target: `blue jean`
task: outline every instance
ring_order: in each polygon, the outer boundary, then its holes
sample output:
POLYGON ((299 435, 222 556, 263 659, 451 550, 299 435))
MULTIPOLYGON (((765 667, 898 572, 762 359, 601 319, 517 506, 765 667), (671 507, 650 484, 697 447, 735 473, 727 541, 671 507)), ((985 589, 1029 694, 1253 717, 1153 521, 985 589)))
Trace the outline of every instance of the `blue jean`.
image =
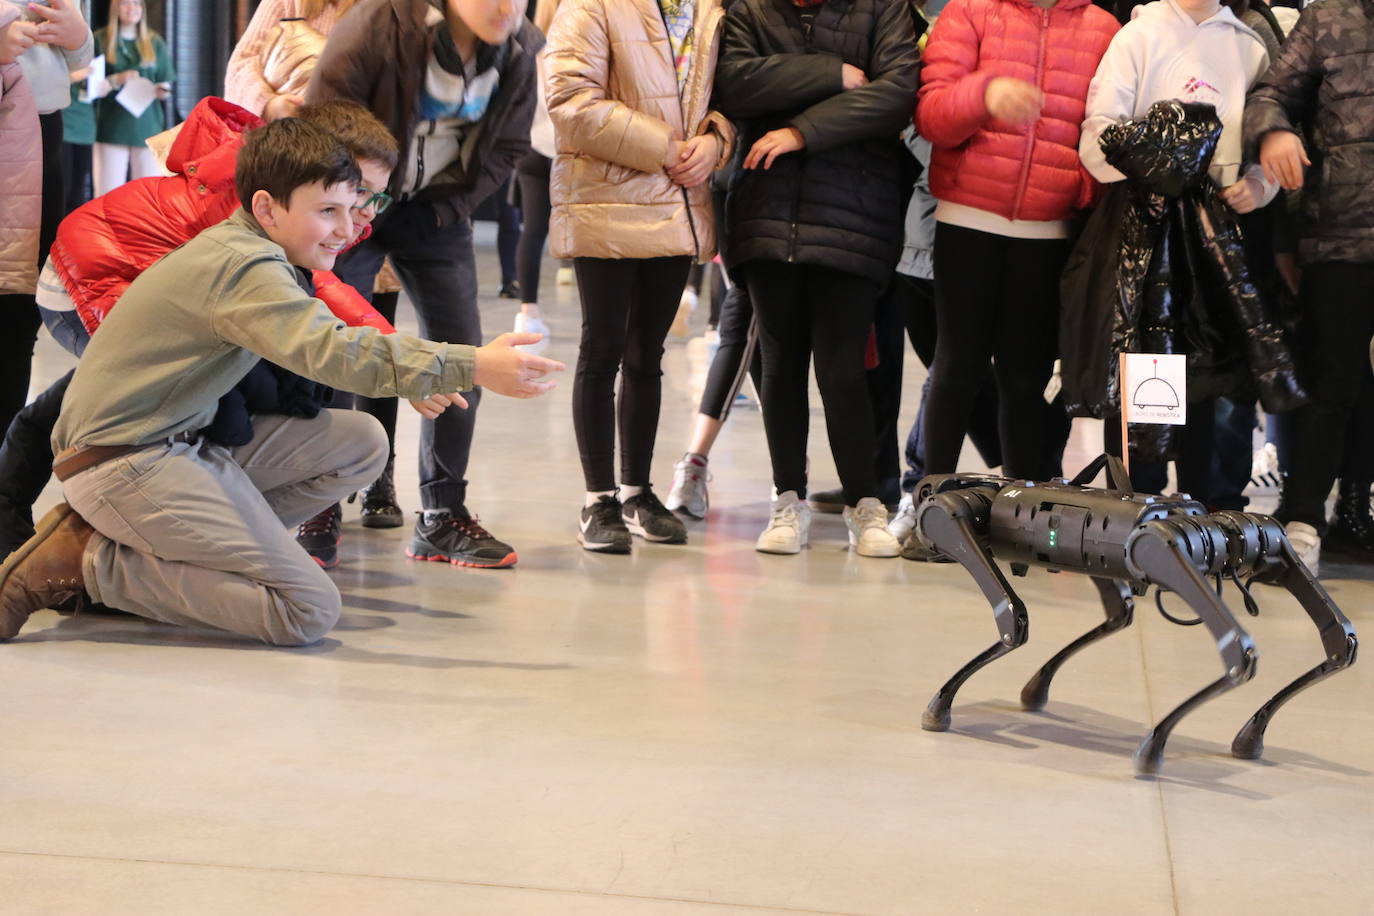
POLYGON ((86 347, 90 340, 90 334, 85 328, 77 312, 73 310, 63 311, 53 311, 40 306, 39 311, 43 322, 56 342, 69 352, 78 357, 82 356, 86 347))
MULTIPOLYGON (((477 299, 477 279, 471 222, 463 219, 421 240, 394 243, 390 250, 370 239, 340 257, 335 272, 371 301, 374 281, 385 257, 389 256, 417 314, 421 336, 435 341, 481 346, 482 334, 477 299)), ((481 395, 480 388, 464 395, 470 404, 466 410, 447 409, 437 420, 421 420, 419 467, 422 508, 458 510, 466 508, 466 473, 481 395)), ((358 398, 358 408, 376 414, 373 399, 358 398)))

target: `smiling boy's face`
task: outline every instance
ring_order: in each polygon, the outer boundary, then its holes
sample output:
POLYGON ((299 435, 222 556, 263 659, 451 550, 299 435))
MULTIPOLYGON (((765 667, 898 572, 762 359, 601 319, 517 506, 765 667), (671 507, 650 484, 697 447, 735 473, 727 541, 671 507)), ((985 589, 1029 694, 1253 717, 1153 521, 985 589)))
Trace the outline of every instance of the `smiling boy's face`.
POLYGON ((291 264, 311 270, 331 270, 336 258, 352 241, 355 231, 351 210, 357 199, 357 184, 346 182, 327 187, 319 182, 298 186, 291 195, 288 204, 281 203, 264 190, 257 191, 253 199, 253 214, 270 238, 283 248, 291 264))

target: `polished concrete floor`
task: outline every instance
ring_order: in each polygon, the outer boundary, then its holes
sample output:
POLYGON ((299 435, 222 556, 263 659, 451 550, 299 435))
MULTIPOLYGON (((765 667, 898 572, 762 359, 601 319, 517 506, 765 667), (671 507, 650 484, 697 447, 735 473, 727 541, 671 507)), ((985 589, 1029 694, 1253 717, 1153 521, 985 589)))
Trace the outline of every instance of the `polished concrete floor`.
MULTIPOLYGON (((0 654, 5 733, 0 740, 0 914, 602 914, 817 913, 870 914, 1366 914, 1374 912, 1374 669, 1366 662, 1303 694, 1276 719, 1263 762, 1231 759, 1230 736, 1271 691, 1317 661, 1321 650, 1307 616, 1285 594, 1262 590, 1263 616, 1245 621, 1263 653, 1258 678, 1183 721, 1158 780, 1134 779, 1130 753, 1150 724, 1221 670, 1208 635, 1168 624, 1143 601, 1136 625, 1070 662, 1043 714, 1024 713, 1015 702, 1024 679, 1057 648, 1101 619, 1086 580, 1038 573, 1017 582, 1031 608, 1031 644, 973 678, 959 696, 950 733, 922 732, 919 715, 941 681, 996 637, 988 607, 961 568, 857 558, 845 551, 838 517, 817 517, 811 550, 796 558, 757 555, 751 545, 766 515, 767 461, 758 411, 738 409, 712 458, 714 510, 685 547, 642 546, 629 558, 584 554, 573 540, 581 488, 569 411, 570 378, 545 400, 485 400, 471 475, 476 512, 523 557, 513 571, 470 571, 406 560, 404 531, 363 531, 351 506, 337 579, 348 609, 339 628, 318 647, 285 651, 126 618, 40 614, 0 654)), ((656 481, 665 491, 692 417, 685 344, 670 340, 656 481)), ((1374 582, 1358 569, 1332 567, 1328 587, 1359 627, 1374 630, 1374 582)), ((566 287, 547 297, 557 358, 575 359, 576 300, 566 287)), ((834 481, 818 411, 813 417, 813 478, 822 487, 834 481)), ((45 336, 36 365, 40 385, 69 364, 45 336)), ((485 297, 487 335, 510 327, 513 304, 485 297)), ((404 507, 417 509, 413 462, 400 469, 404 507)), ((483 249, 484 291, 495 292, 494 256, 483 249)), ((401 439, 412 456, 418 423, 404 415, 401 439)), ((1074 439, 1079 461, 1098 432, 1085 426, 1074 439)), ((911 420, 920 367, 907 381, 906 423, 911 420)))

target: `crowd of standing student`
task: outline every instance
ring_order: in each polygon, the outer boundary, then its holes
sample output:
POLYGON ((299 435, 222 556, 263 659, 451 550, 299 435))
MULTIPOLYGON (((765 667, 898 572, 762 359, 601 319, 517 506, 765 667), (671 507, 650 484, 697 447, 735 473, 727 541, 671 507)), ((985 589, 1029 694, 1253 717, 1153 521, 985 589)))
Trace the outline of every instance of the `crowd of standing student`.
MULTIPOLYGON (((173 170, 178 189, 206 191, 199 154, 237 150, 243 130, 307 113, 363 160, 353 211, 366 213, 337 259, 340 288, 376 304, 366 321, 389 331, 402 285, 428 338, 446 345, 481 345, 472 218, 518 172, 531 235, 520 252, 523 326, 540 330, 537 268, 546 233, 551 255, 573 261, 583 316, 571 410, 586 486, 576 537, 587 551, 629 553, 633 540, 685 544, 683 515, 705 515, 705 453, 724 413, 717 409, 704 446, 683 457, 666 507, 652 482, 662 388, 661 354, 692 266, 720 254, 732 288, 732 325, 741 345, 721 349, 721 376, 741 380, 758 344, 760 397, 775 492, 757 550, 792 555, 807 545, 811 506, 842 510, 852 548, 861 556, 927 558, 912 530, 912 488, 922 474, 955 472, 966 433, 1007 475, 1040 480, 1060 473, 1070 407, 1112 420, 1121 405, 1104 353, 1152 347, 1186 353, 1202 381, 1180 433, 1141 439, 1136 488, 1158 492, 1174 459, 1180 483, 1207 504, 1236 508, 1258 400, 1271 413, 1286 478, 1278 515, 1314 569, 1322 542, 1374 560, 1369 501, 1374 375, 1370 368, 1374 145, 1367 66, 1374 54, 1374 12, 1365 0, 1321 0, 1297 18, 1246 0, 1157 0, 1108 11, 1085 0, 950 0, 930 26, 919 0, 545 0, 532 23, 523 0, 267 0, 230 61, 225 102, 204 101, 159 163, 146 141, 164 129, 160 104, 136 114, 116 97, 137 77, 165 98, 175 74, 140 0, 111 0, 107 27, 93 35, 73 0, 57 0, 24 19, 11 7, 0 21, 6 180, 0 274, 10 327, 0 419, 7 424, 23 404, 39 315, 79 353, 96 324, 78 291, 92 264, 55 234, 66 205, 62 109, 93 101, 94 132, 73 130, 68 147, 93 140, 99 225, 117 225, 139 206, 110 193, 116 185, 173 170), (898 485, 892 362, 900 363, 904 329, 932 371, 898 485), (1086 307, 1108 301, 1103 340, 1077 345, 1061 317, 1061 283, 1087 259, 1112 267, 1086 307), (808 497, 808 376, 813 364, 841 489, 808 497), (1098 394, 1055 397, 1050 381, 1057 360, 1098 394), (385 132, 387 145, 348 140, 336 112, 385 132), (1078 233, 1093 207, 1122 217, 1111 234, 1078 233), (1343 498, 1330 533, 1324 503, 1338 477, 1343 498), (1184 152, 1205 149, 1192 173, 1158 151, 1184 152), (104 53, 104 81, 83 76, 95 52, 104 53), (190 157, 190 144, 208 130, 223 138, 190 157)), ((466 477, 481 389, 419 398, 421 511, 406 552, 412 557, 491 569, 513 565, 519 554, 478 521, 466 477)), ((392 458, 363 490, 365 524, 401 524, 394 488, 396 399, 359 399, 381 422, 392 458)), ((343 514, 337 502, 302 523, 296 541, 320 567, 336 563, 343 514)), ((538 334, 523 334, 503 346, 541 347, 538 334)), ((310 281, 325 299, 334 275, 310 281)))

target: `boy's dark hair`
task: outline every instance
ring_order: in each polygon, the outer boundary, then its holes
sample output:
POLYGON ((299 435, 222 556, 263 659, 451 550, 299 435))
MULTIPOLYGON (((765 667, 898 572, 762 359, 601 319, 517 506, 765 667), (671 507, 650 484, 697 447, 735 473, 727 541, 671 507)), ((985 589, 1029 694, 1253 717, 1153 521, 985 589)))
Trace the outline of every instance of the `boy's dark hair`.
POLYGON ((259 190, 265 190, 277 201, 289 207, 291 194, 299 187, 317 182, 329 187, 343 183, 361 184, 361 172, 353 155, 342 141, 326 130, 297 118, 283 118, 249 132, 237 158, 235 183, 240 203, 251 212, 253 195, 259 190))
POLYGON ((396 168, 399 157, 398 143, 387 128, 364 106, 352 100, 339 99, 304 105, 296 111, 296 116, 335 135, 348 147, 357 160, 376 160, 392 171, 396 168))

